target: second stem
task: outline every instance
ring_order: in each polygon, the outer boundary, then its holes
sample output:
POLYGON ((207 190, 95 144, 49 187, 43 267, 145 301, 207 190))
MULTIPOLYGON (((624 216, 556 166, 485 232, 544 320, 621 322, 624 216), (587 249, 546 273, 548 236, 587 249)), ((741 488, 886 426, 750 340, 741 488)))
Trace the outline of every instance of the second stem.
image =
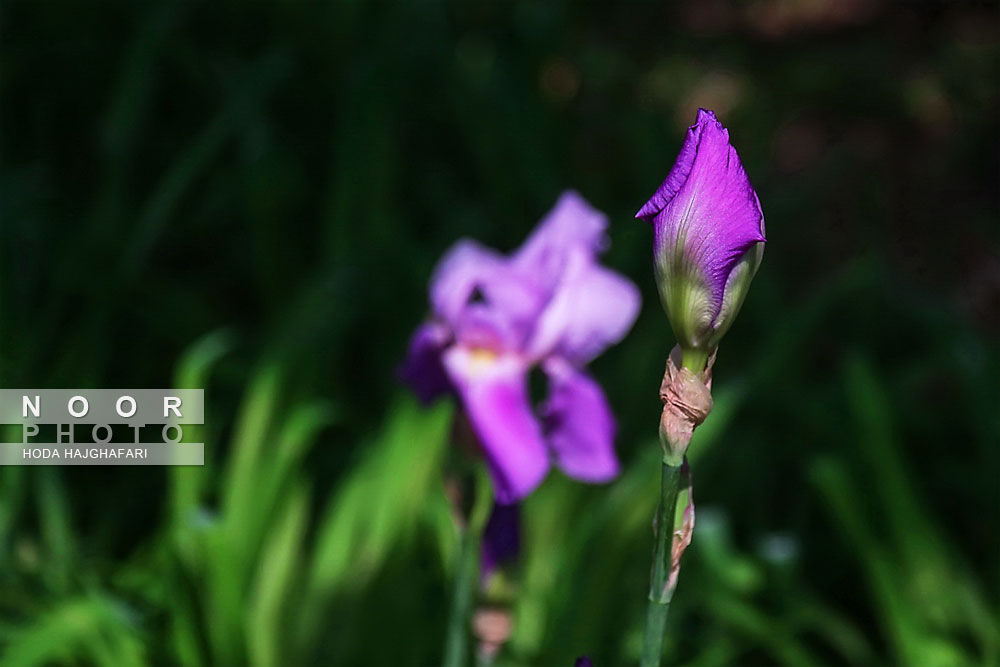
POLYGON ((471 501, 464 517, 460 514, 456 522, 459 540, 457 569, 447 630, 443 662, 444 667, 465 667, 469 656, 468 646, 470 615, 479 580, 480 552, 483 533, 492 503, 492 492, 484 466, 475 466, 468 478, 470 485, 471 501))
POLYGON ((461 667, 466 664, 468 653, 468 623, 478 574, 480 539, 473 527, 467 526, 463 531, 457 573, 448 624, 444 662, 445 667, 461 667))
POLYGON ((660 665, 666 623, 672 591, 667 590, 671 566, 673 537, 677 502, 680 489, 681 465, 674 466, 663 462, 661 474, 661 492, 655 520, 655 542, 645 631, 640 666, 645 667, 656 667, 660 665))

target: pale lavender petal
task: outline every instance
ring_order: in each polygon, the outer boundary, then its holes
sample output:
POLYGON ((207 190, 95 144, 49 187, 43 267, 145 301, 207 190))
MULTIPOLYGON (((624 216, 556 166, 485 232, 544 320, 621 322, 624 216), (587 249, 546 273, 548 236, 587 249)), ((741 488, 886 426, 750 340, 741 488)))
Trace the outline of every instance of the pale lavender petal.
POLYGON ((655 251, 660 269, 683 261, 684 267, 673 266, 674 274, 681 270, 693 272, 709 290, 713 317, 721 310, 727 280, 733 268, 753 245, 764 241, 762 212, 756 195, 735 150, 729 143, 729 133, 716 119, 713 113, 703 109, 698 112, 696 124, 690 128, 677 162, 659 189, 635 217, 653 222, 655 229, 655 251), (683 253, 674 252, 679 245, 683 253))
POLYGON ((494 486, 496 503, 510 504, 528 495, 544 479, 549 467, 548 454, 539 423, 532 411, 528 394, 527 377, 528 367, 522 358, 512 354, 497 354, 483 348, 475 349, 455 344, 442 357, 449 377, 458 390, 465 411, 483 449, 494 486))
POLYGON ((440 262, 431 280, 430 297, 434 313, 451 327, 458 340, 498 350, 519 348, 530 331, 545 298, 531 277, 515 271, 506 257, 473 241, 463 240, 455 244, 440 262))
POLYGON ((528 347, 528 354, 536 360, 553 354, 568 359, 578 365, 583 365, 600 354, 605 348, 621 340, 631 327, 637 317, 640 305, 640 295, 635 285, 625 277, 599 265, 591 255, 578 247, 568 253, 567 264, 551 299, 539 319, 528 347))
POLYGON ((518 504, 504 505, 495 504, 484 531, 481 555, 481 578, 485 579, 495 570, 516 558, 520 549, 520 510, 518 504))
POLYGON ((450 391, 451 385, 442 363, 442 354, 452 338, 446 326, 436 322, 428 322, 418 328, 411 339, 407 356, 399 371, 400 379, 411 387, 421 402, 425 404, 450 391))
POLYGON ((465 239, 455 243, 444 255, 435 269, 430 282, 430 301, 435 314, 451 324, 466 306, 475 289, 483 283, 495 280, 496 275, 503 270, 505 259, 501 254, 474 241, 465 239))
POLYGON ((556 464, 568 475, 582 481, 597 483, 609 481, 618 474, 620 467, 614 450, 615 420, 602 389, 592 378, 563 360, 551 359, 544 366, 550 382, 549 397, 542 409, 542 417, 549 443, 555 456, 556 464))
POLYGON ((570 252, 576 249, 582 249, 592 255, 598 254, 606 248, 607 240, 605 233, 607 219, 605 215, 593 207, 575 191, 564 191, 553 208, 538 225, 531 235, 513 256, 513 263, 520 270, 528 273, 544 288, 551 288, 560 280, 570 252))

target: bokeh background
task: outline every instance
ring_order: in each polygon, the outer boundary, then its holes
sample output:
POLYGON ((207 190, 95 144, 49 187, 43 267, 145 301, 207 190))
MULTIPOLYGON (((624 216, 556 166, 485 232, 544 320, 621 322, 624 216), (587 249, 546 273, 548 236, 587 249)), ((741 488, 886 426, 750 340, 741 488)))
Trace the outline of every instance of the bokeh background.
POLYGON ((607 487, 583 486, 554 473, 524 507, 523 553, 512 604, 516 628, 499 664, 559 666, 588 653, 599 667, 637 662, 658 480, 658 386, 672 338, 652 281, 650 228, 631 218, 669 169, 698 106, 713 108, 727 126, 763 202, 769 239, 762 268, 716 366, 716 409, 691 446, 699 517, 669 621, 668 661, 688 665, 1000 665, 1000 172, 998 158, 1000 26, 995 3, 786 0, 658 2, 335 2, 331 3, 140 3, 4 2, 0 7, 0 381, 4 387, 205 387, 208 418, 190 438, 206 442, 205 468, 0 468, 0 665, 433 665, 439 661, 457 550, 440 474, 450 455, 452 406, 421 409, 395 378, 409 334, 426 314, 426 283, 438 256, 461 236, 507 251, 515 247, 565 188, 575 188, 611 218, 609 263, 641 286, 645 306, 630 337, 592 364, 618 415, 623 475, 607 487))

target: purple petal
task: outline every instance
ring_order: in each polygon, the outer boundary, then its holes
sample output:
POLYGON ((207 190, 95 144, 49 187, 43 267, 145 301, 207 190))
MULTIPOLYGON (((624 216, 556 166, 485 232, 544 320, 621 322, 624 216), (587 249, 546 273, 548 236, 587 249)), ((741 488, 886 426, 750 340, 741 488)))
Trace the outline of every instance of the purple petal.
POLYGON ((589 656, 584 655, 577 658, 574 663, 574 667, 592 667, 592 662, 589 656))
POLYGON ((460 394, 465 411, 482 446, 493 481, 496 503, 509 505, 528 495, 542 481, 550 465, 540 426, 532 411, 528 396, 527 377, 528 366, 520 357, 510 354, 498 355, 487 349, 455 345, 444 352, 443 361, 450 378, 460 394))
POLYGON ((618 474, 620 467, 614 451, 614 436, 616 428, 613 415, 601 388, 591 377, 562 360, 551 359, 544 366, 551 387, 549 397, 542 410, 545 429, 558 466, 568 475, 582 481, 597 483, 609 481, 618 474))
POLYGON ((541 287, 550 289, 561 279, 570 251, 580 248, 592 255, 602 252, 608 244, 605 233, 607 219, 605 215, 593 207, 575 191, 564 191, 553 208, 538 225, 531 235, 514 255, 513 262, 518 269, 531 275, 541 287))
POLYGON ((442 363, 442 355, 451 338, 448 328, 434 321, 420 325, 411 339, 408 354, 399 371, 400 379, 412 388, 422 403, 427 404, 451 390, 451 385, 442 363))
POLYGON ((530 331, 545 297, 530 278, 515 271, 506 257, 473 241, 463 240, 455 244, 446 254, 437 267, 431 281, 430 298, 434 313, 450 326, 458 340, 497 350, 519 348, 530 331))
POLYGON ((481 556, 481 578, 486 579, 495 570, 516 558, 520 550, 520 512, 518 504, 504 505, 495 504, 492 511, 484 532, 481 556))
POLYGON ((704 283, 710 292, 713 317, 721 308, 727 280, 733 268, 752 245, 764 241, 762 212, 756 195, 735 150, 729 143, 729 133, 716 119, 712 112, 700 109, 695 124, 690 128, 676 163, 653 197, 641 208, 636 217, 653 222, 655 229, 655 252, 661 269, 673 267, 679 257, 704 283), (683 253, 673 252, 678 245, 682 246, 683 253))
POLYGON ((578 365, 583 365, 597 356, 607 347, 621 340, 635 322, 640 306, 640 298, 638 290, 633 283, 619 274, 601 266, 584 250, 577 248, 568 254, 567 265, 551 299, 540 317, 528 348, 530 357, 538 359, 551 355, 561 356, 578 365))
POLYGON ((431 305, 435 313, 449 323, 453 322, 469 302, 469 298, 478 285, 492 280, 504 268, 505 258, 500 254, 471 240, 464 239, 455 243, 445 254, 439 262, 431 279, 430 294, 431 305))
POLYGON ((684 184, 690 173, 696 157, 698 146, 704 126, 710 120, 715 120, 714 113, 699 108, 696 119, 696 123, 688 128, 685 140, 677 159, 667 176, 649 201, 637 212, 635 217, 652 223, 654 219, 675 196, 684 184))

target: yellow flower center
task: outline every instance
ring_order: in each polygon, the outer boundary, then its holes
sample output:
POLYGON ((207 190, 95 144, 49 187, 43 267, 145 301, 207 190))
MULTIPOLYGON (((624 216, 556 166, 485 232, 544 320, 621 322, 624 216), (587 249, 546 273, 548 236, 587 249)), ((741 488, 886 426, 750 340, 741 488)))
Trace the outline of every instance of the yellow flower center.
POLYGON ((470 367, 470 371, 474 373, 478 371, 484 370, 495 362, 499 355, 494 350, 483 347, 469 348, 468 356, 470 367))

